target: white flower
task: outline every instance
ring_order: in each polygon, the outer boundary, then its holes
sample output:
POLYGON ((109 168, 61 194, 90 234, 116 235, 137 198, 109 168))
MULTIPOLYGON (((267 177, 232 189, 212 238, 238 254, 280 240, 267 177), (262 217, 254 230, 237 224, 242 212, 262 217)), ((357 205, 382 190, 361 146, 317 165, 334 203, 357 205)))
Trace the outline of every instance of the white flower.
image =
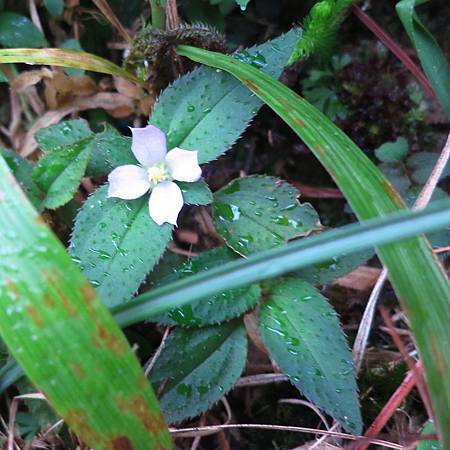
POLYGON ((108 192, 108 197, 116 197, 126 200, 136 199, 151 191, 149 202, 149 215, 159 226, 166 222, 176 225, 178 215, 183 205, 183 198, 181 190, 172 180, 187 182, 194 182, 199 180, 201 176, 201 169, 198 163, 197 151, 191 151, 175 148, 167 152, 166 134, 153 125, 149 125, 144 128, 131 128, 132 134, 132 151, 140 165, 126 165, 115 168, 108 176, 109 185, 108 192))

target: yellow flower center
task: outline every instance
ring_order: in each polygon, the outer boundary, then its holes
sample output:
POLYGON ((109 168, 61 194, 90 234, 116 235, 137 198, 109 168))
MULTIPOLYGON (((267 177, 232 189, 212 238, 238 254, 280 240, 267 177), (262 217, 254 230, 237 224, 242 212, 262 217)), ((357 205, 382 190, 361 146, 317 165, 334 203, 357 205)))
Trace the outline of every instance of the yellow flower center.
POLYGON ((166 165, 161 163, 154 166, 151 166, 147 168, 147 172, 149 180, 152 184, 153 185, 155 185, 163 181, 169 180, 171 178, 169 173, 168 172, 166 165))

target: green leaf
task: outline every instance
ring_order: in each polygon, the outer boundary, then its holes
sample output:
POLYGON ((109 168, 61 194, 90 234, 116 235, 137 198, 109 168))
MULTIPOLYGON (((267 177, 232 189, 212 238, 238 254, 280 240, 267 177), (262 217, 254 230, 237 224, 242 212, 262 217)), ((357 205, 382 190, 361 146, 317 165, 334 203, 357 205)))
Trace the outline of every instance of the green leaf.
POLYGON ((83 275, 71 261, 65 249, 31 206, 11 175, 4 161, 0 156, 0 296, 0 335, 30 380, 47 398, 55 410, 87 446, 100 450, 124 447, 139 450, 154 448, 172 449, 171 440, 155 396, 122 332, 83 275))
MULTIPOLYGON (((405 204, 398 193, 369 159, 343 132, 321 113, 287 87, 253 67, 221 54, 185 46, 178 46, 178 53, 200 62, 231 72, 241 80, 283 118, 286 122, 304 141, 334 179, 360 220, 386 215, 404 208, 405 204)), ((450 359, 450 333, 448 325, 450 321, 450 286, 447 278, 424 237, 417 237, 377 248, 377 253, 389 271, 391 282, 408 316, 422 360, 444 447, 450 446, 450 359), (433 303, 423 302, 423 298, 433 298, 433 303)))
POLYGON ((392 142, 388 142, 382 145, 375 150, 375 154, 380 161, 385 162, 400 162, 404 160, 407 156, 408 152, 408 143, 404 137, 399 137, 396 141, 392 142))
POLYGON ((88 122, 82 119, 63 121, 57 124, 38 130, 35 134, 35 138, 41 149, 44 153, 50 151, 59 149, 64 146, 74 144, 79 141, 93 136, 93 134, 89 127, 88 122))
MULTIPOLYGON (((167 135, 169 148, 178 147, 189 150, 198 150, 200 164, 215 159, 230 148, 245 130, 253 116, 257 113, 262 103, 231 76, 224 72, 202 67, 182 77, 162 92, 153 110, 150 123, 165 131, 167 135)), ((279 76, 290 55, 300 34, 299 30, 294 30, 274 40, 248 50, 244 55, 272 76, 279 76)))
MULTIPOLYGON (((419 443, 417 447, 417 450, 441 450, 442 448, 438 441, 436 440, 428 440, 426 441, 419 441, 419 443)), ((426 424, 422 431, 421 435, 424 436, 428 435, 435 434, 435 429, 434 424, 431 420, 426 423, 426 424)))
POLYGON ((234 321, 222 325, 203 328, 197 330, 177 328, 170 336, 150 375, 151 383, 158 384, 163 383, 164 388, 160 401, 161 406, 169 422, 173 423, 200 414, 208 409, 232 388, 244 369, 247 351, 247 341, 244 327, 240 321, 234 321))
POLYGON ((411 185, 411 181, 405 168, 403 163, 393 162, 391 163, 383 163, 379 164, 379 168, 389 181, 395 188, 395 189, 401 193, 404 193, 411 185))
POLYGON ((94 286, 101 297, 109 308, 130 299, 143 281, 148 273, 158 261, 171 237, 172 227, 169 223, 159 227, 149 216, 147 196, 131 201, 126 201, 114 198, 107 198, 107 185, 96 190, 83 205, 77 217, 69 250, 73 260, 78 263, 83 272, 94 286))
POLYGON ((406 30, 416 50, 423 69, 445 112, 450 118, 450 98, 448 94, 450 91, 450 69, 445 56, 438 44, 430 32, 422 23, 415 11, 415 6, 425 2, 424 1, 410 0, 401 0, 396 5, 396 11, 406 30))
POLYGON ((299 194, 297 190, 287 183, 272 177, 264 176, 251 176, 245 178, 234 180, 214 194, 213 213, 213 219, 217 230, 224 238, 228 246, 241 255, 246 256, 252 253, 284 244, 290 239, 307 235, 320 225, 318 215, 310 204, 299 204, 296 198, 299 194))
MULTIPOLYGON (((79 41, 75 39, 71 38, 62 43, 60 47, 63 49, 70 50, 83 51, 83 49, 79 41)), ((85 70, 84 69, 76 68, 64 68, 64 71, 70 76, 81 76, 85 74, 85 70)), ((53 2, 57 1, 61 1, 63 5, 63 0, 49 0, 53 2)))
POLYGON ((295 276, 312 284, 319 285, 326 284, 334 280, 347 274, 363 264, 374 255, 374 251, 371 249, 361 252, 348 254, 343 254, 311 265, 295 272, 295 276))
POLYGON ((0 67, 0 83, 8 83, 8 79, 0 67))
POLYGON ((194 183, 184 182, 177 182, 182 192, 183 196, 184 202, 188 204, 201 205, 206 205, 211 203, 213 199, 213 195, 208 186, 204 180, 200 180, 194 183))
MULTIPOLYGON (((410 156, 407 160, 407 168, 412 172, 411 177, 413 181, 421 185, 425 184, 433 168, 437 161, 439 156, 437 153, 427 152, 418 152, 410 156)), ((450 164, 447 164, 441 176, 441 179, 449 175, 450 175, 450 164)))
MULTIPOLYGON (((38 49, 30 48, 10 48, 6 49, 0 49, 0 64, 7 63, 44 64, 62 67, 68 67, 93 71, 122 77, 134 83, 141 84, 143 83, 137 79, 135 75, 125 70, 108 60, 86 52, 53 48, 38 49)), ((0 40, 2 35, 1 18, 2 14, 0 14, 0 40)), ((28 41, 28 46, 34 47, 28 41)))
POLYGON ((362 425, 352 356, 341 328, 336 313, 319 291, 308 283, 298 279, 274 280, 269 285, 268 297, 261 306, 260 315, 260 329, 263 340, 275 361, 299 390, 311 401, 323 409, 340 423, 344 428, 353 433, 360 434, 362 430, 362 425))
POLYGON ((14 48, 29 47, 34 48, 47 46, 48 44, 46 39, 39 29, 35 26, 31 20, 24 16, 11 12, 2 12, 0 15, 0 45, 4 47, 14 48))
POLYGON ((76 192, 85 173, 88 161, 92 152, 91 141, 93 140, 89 137, 59 148, 55 148, 46 152, 39 160, 33 170, 33 179, 38 187, 46 193, 42 206, 51 209, 55 209, 65 204, 70 201, 76 192))
MULTIPOLYGON (((193 303, 173 310, 163 316, 153 317, 150 319, 166 325, 201 326, 215 324, 230 320, 242 314, 254 306, 260 297, 261 291, 258 284, 252 284, 252 285, 237 289, 225 291, 210 297, 204 297, 193 303)), ((222 247, 202 253, 200 256, 190 259, 173 269, 172 273, 161 279, 159 285, 167 285, 172 283, 177 280, 185 278, 202 272, 206 272, 212 268, 217 267, 225 263, 236 260, 238 256, 226 247, 222 247)))
POLYGON ((33 164, 22 157, 17 153, 0 147, 0 154, 4 159, 18 182, 26 194, 28 198, 34 207, 38 207, 42 200, 43 194, 36 185, 32 178, 32 174, 33 164))
POLYGON ((245 10, 246 9, 248 4, 251 1, 249 0, 235 0, 238 5, 239 7, 240 5, 241 10, 245 10))
POLYGON ((100 133, 96 133, 93 145, 93 152, 87 168, 87 176, 104 176, 110 173, 117 166, 129 164, 138 164, 131 151, 131 138, 123 136, 114 128, 110 124, 105 124, 105 129, 100 133))
POLYGON ((44 4, 47 10, 52 16, 57 17, 61 16, 64 10, 64 0, 44 0, 44 4))

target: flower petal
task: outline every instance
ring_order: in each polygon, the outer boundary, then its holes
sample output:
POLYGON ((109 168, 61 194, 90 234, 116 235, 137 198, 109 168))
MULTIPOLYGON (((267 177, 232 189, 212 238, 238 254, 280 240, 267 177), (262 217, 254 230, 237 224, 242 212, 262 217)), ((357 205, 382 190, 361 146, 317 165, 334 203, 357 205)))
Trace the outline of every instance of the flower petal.
POLYGON ((158 128, 152 125, 149 125, 144 128, 130 128, 132 133, 132 144, 131 148, 134 155, 139 162, 141 164, 145 166, 153 165, 164 159, 167 151, 167 147, 166 136, 164 132, 158 128))
POLYGON ((170 181, 165 181, 157 184, 152 190, 149 201, 149 213, 152 219, 159 225, 161 225, 166 222, 176 225, 177 223, 177 218, 183 205, 183 199, 181 190, 178 185, 170 181))
POLYGON ((124 165, 118 167, 111 172, 108 177, 109 184, 107 197, 117 197, 125 200, 129 200, 138 198, 145 194, 150 188, 150 182, 149 182, 146 170, 136 165, 124 165))
POLYGON ((168 152, 166 156, 166 161, 171 175, 176 181, 193 182, 198 181, 201 177, 201 168, 198 163, 198 152, 185 150, 176 147, 168 152))

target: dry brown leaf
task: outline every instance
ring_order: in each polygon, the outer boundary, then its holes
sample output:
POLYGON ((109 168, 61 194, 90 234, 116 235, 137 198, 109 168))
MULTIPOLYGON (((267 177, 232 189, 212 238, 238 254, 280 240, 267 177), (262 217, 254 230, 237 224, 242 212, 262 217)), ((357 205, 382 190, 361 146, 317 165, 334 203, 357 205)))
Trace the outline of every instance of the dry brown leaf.
POLYGON ((23 72, 14 79, 11 84, 11 87, 18 92, 22 92, 31 86, 35 85, 45 78, 52 78, 53 75, 51 70, 47 68, 43 68, 41 69, 23 72))
POLYGON ((51 79, 45 79, 45 97, 47 105, 51 109, 57 109, 69 104, 77 97, 89 96, 98 91, 97 86, 94 80, 88 75, 71 77, 59 70, 56 70, 51 79))
POLYGON ((362 292, 366 291, 374 285, 381 273, 381 269, 365 266, 361 266, 346 275, 335 280, 334 284, 346 288, 362 292))
POLYGON ((21 156, 26 157, 33 153, 38 147, 37 143, 34 138, 35 133, 40 129, 59 123, 66 115, 85 110, 100 108, 107 110, 110 113, 117 113, 117 111, 133 110, 133 103, 130 99, 123 95, 115 93, 99 93, 90 97, 82 97, 74 100, 71 104, 59 109, 46 112, 41 118, 37 120, 27 133, 20 151, 21 156))
POLYGON ((118 92, 132 99, 138 100, 142 98, 144 94, 143 89, 137 85, 120 77, 113 77, 115 87, 118 92))

